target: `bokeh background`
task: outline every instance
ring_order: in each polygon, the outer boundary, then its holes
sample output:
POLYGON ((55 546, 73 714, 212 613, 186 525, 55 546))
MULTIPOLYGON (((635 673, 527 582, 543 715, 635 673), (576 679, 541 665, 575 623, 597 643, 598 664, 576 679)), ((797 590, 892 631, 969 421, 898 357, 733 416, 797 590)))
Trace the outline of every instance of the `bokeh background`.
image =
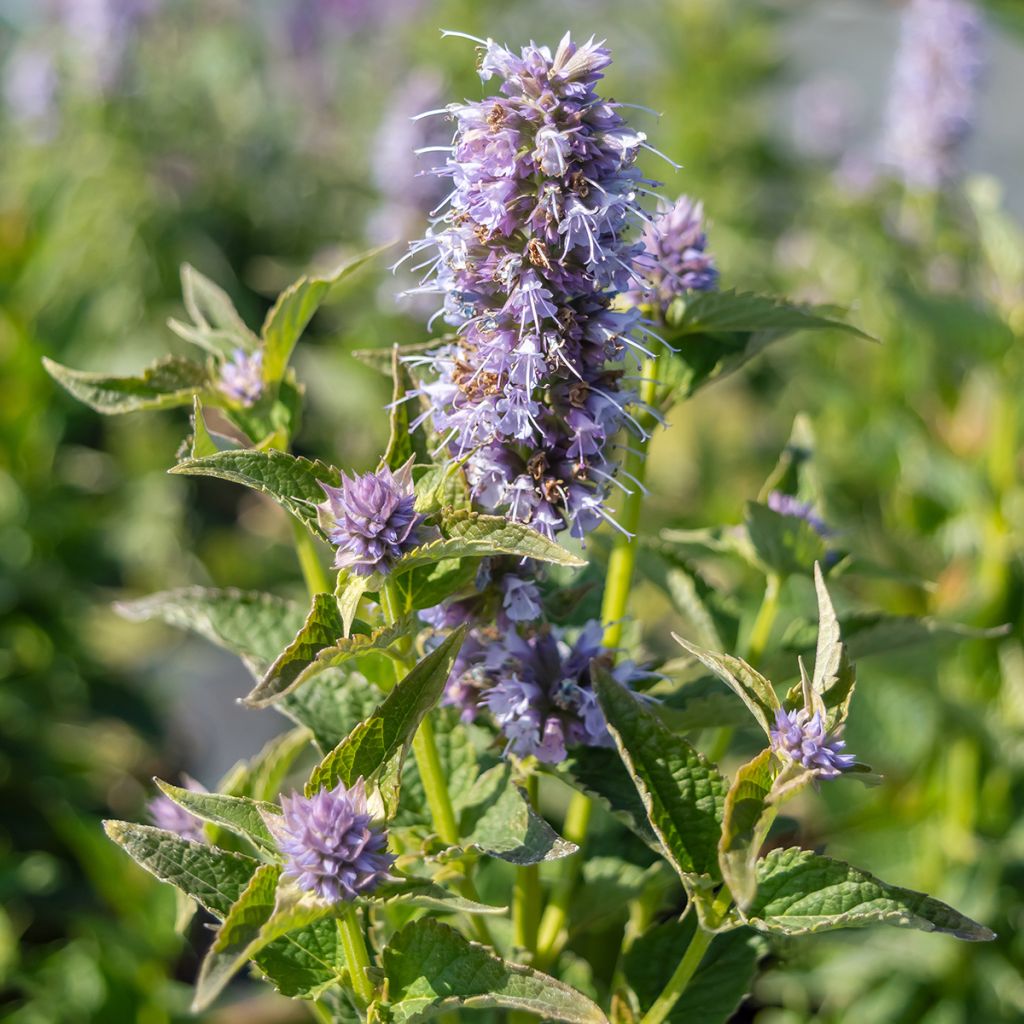
MULTIPOLYGON (((165 475, 186 426, 179 412, 102 419, 60 393, 39 366, 44 354, 76 367, 133 371, 176 345, 164 322, 179 310, 178 266, 186 260, 220 282, 256 325, 277 291, 300 273, 377 242, 420 235, 437 190, 411 149, 438 141, 411 114, 480 92, 471 42, 440 38, 441 27, 508 42, 556 41, 565 30, 607 38, 615 54, 607 91, 661 113, 634 112, 653 143, 685 166, 649 166, 671 196, 684 191, 704 200, 724 285, 839 305, 883 344, 797 337, 679 409, 653 451, 647 528, 735 523, 761 486, 800 411, 814 424, 824 509, 846 545, 886 569, 854 595, 867 605, 986 627, 1011 624, 1001 639, 945 641, 864 662, 849 746, 887 776, 878 790, 825 792, 805 833, 895 882, 937 893, 998 930, 998 942, 978 948, 938 937, 880 930, 818 937, 778 948, 737 1019, 760 1024, 1019 1021, 1024 1015, 1024 650, 1021 639, 1023 493, 1020 468, 1024 262, 1023 4, 1010 0, 986 7, 985 68, 971 135, 954 173, 937 191, 909 186, 884 162, 885 115, 901 10, 884 0, 562 0, 0 0, 0 899, 0 1016, 22 1024, 186 1021, 195 945, 174 933, 173 897, 132 867, 100 832, 102 816, 143 819, 150 777, 189 773, 208 786, 286 725, 279 717, 235 706, 249 682, 235 661, 198 641, 117 619, 111 601, 189 582, 303 593, 287 524, 277 509, 226 485, 165 475)), ((426 339, 425 313, 415 300, 395 299, 405 282, 382 271, 365 275, 319 314, 297 359, 311 402, 298 447, 350 468, 370 467, 385 441, 384 381, 349 355, 356 348, 426 339)), ((303 1010, 243 984, 209 1022, 304 1020, 303 1010)), ((644 587, 655 627, 665 636, 675 620, 644 587)))

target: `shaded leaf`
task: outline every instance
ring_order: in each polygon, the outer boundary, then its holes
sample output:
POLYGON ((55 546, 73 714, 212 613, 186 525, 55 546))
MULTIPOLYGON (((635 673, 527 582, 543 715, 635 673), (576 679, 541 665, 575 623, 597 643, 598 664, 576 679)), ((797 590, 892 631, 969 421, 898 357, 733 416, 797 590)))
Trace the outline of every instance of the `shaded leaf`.
POLYGON ((318 521, 317 506, 325 497, 321 483, 339 487, 341 474, 337 469, 319 461, 313 461, 274 449, 264 451, 256 450, 225 451, 197 459, 185 459, 168 471, 174 474, 212 477, 237 483, 268 495, 295 517, 313 533, 325 540, 326 536, 318 521))
POLYGON ((681 738, 672 734, 642 700, 620 685, 606 671, 594 665, 595 688, 611 732, 643 802, 650 822, 671 862, 688 887, 703 886, 705 879, 716 880, 719 876, 717 852, 728 782, 706 758, 681 738))
POLYGON ((826 557, 827 551, 825 541, 809 522, 796 516, 782 515, 764 505, 747 501, 745 508, 745 526, 753 548, 760 562, 769 570, 783 577, 790 575, 809 575, 815 565, 826 557))
POLYGON ((413 395, 414 385, 406 367, 400 360, 398 345, 392 347, 392 369, 393 387, 392 400, 389 410, 389 439, 383 460, 391 469, 397 471, 410 460, 417 464, 426 465, 432 462, 425 430, 422 425, 412 428, 411 423, 423 412, 424 404, 422 397, 413 395))
POLYGON ((371 1019, 402 1024, 425 1020, 450 1010, 495 1007, 532 1012, 545 1019, 578 1024, 606 1024, 606 1017, 594 1003, 566 984, 530 968, 504 961, 482 946, 469 942, 454 930, 432 919, 421 919, 408 925, 395 935, 381 955, 387 984, 388 1002, 376 1004, 371 1011, 371 1019))
POLYGON ((50 376, 74 397, 98 412, 111 415, 144 410, 153 410, 192 405, 194 394, 204 392, 210 385, 208 367, 183 358, 170 356, 163 358, 145 369, 138 376, 118 377, 99 372, 77 371, 44 357, 43 364, 50 376))
POLYGON ((320 751, 324 753, 334 748, 361 722, 370 716, 383 698, 381 690, 358 671, 347 669, 328 669, 318 675, 316 685, 294 689, 273 706, 298 723, 309 728, 320 751))

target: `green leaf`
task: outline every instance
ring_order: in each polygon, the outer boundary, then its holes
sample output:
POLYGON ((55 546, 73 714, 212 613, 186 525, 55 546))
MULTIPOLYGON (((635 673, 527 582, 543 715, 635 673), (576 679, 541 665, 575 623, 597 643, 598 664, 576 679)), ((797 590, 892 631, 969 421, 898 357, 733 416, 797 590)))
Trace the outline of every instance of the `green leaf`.
POLYGON ((489 905, 460 896, 427 879, 408 877, 396 882, 385 882, 364 900, 370 904, 378 904, 389 907, 396 906, 425 908, 451 913, 485 914, 500 915, 506 912, 508 908, 489 905))
POLYGON ((689 653, 733 690, 745 703, 767 735, 774 726, 775 716, 781 705, 771 683, 743 660, 729 655, 714 653, 701 648, 673 633, 673 638, 689 653))
POLYGON ((477 778, 466 796, 461 799, 460 833, 464 838, 461 845, 463 849, 473 848, 517 865, 527 865, 560 858, 578 852, 576 845, 558 836, 548 823, 535 812, 525 794, 512 780, 510 765, 506 762, 489 769, 477 778))
POLYGON ((415 732, 423 718, 441 697, 466 631, 465 626, 454 631, 414 667, 402 681, 396 684, 379 708, 325 757, 313 772, 306 787, 307 797, 325 787, 332 788, 340 781, 350 786, 359 777, 378 782, 386 809, 391 813, 396 806, 402 763, 415 732))
POLYGON ((372 652, 385 653, 400 639, 410 635, 417 627, 417 621, 412 616, 405 616, 368 634, 355 633, 343 638, 344 627, 333 595, 317 595, 314 605, 306 622, 293 641, 272 665, 260 683, 246 698, 246 703, 255 706, 266 706, 330 669, 338 667, 353 659, 359 668, 372 652))
POLYGON ((383 693, 360 672, 347 666, 346 670, 328 669, 318 675, 316 685, 293 690, 273 706, 299 724, 311 730, 316 743, 322 754, 333 749, 361 722, 370 716, 382 699, 383 693))
POLYGON ((251 353, 259 346, 259 339, 249 329, 237 312, 231 299, 223 289, 186 263, 181 266, 181 282, 184 302, 193 324, 187 325, 173 319, 168 322, 171 329, 182 338, 218 356, 231 355, 237 347, 251 353))
POLYGON ((296 679, 324 647, 331 645, 342 635, 344 628, 334 595, 325 593, 313 595, 311 608, 303 624, 289 644, 277 657, 257 685, 246 698, 246 703, 252 706, 262 706, 289 691, 296 683, 296 679))
POLYGON ((282 869, 280 864, 266 864, 258 868, 247 887, 227 914, 200 968, 192 1010, 197 1013, 209 1007, 234 975, 250 957, 261 931, 273 915, 278 885, 282 869))
POLYGON ((747 502, 745 508, 745 526, 753 548, 760 562, 769 570, 783 577, 790 575, 809 575, 814 565, 825 558, 827 551, 825 541, 809 522, 799 517, 779 514, 766 506, 753 502, 747 502))
POLYGON ((261 850, 276 853, 278 845, 264 823, 261 811, 277 813, 279 808, 272 804, 224 794, 200 792, 174 786, 156 778, 155 783, 163 793, 174 802, 195 816, 226 828, 255 844, 261 850))
MULTIPOLYGON (((731 1018, 749 991, 755 976, 758 956, 757 942, 747 929, 739 929, 715 936, 683 994, 665 1019, 670 1024, 723 1024, 731 1018)), ((693 937, 697 923, 695 914, 690 913, 682 920, 669 921, 652 928, 633 943, 622 962, 626 979, 635 992, 642 1012, 646 1012, 664 989, 693 937)))
POLYGON ((172 626, 197 633, 216 645, 241 656, 257 679, 285 645, 293 638, 303 621, 303 611, 299 606, 269 594, 231 589, 212 589, 190 587, 155 593, 144 598, 115 604, 117 612, 131 621, 160 620, 172 626))
POLYGON ((270 800, 277 797, 290 771, 301 754, 308 748, 311 733, 305 728, 296 728, 271 739, 255 757, 249 761, 246 781, 247 795, 256 800, 270 800))
POLYGON ((782 764, 769 748, 738 769, 726 799, 722 834, 719 845, 719 861, 722 875, 736 903, 743 909, 752 904, 757 888, 757 858, 781 802, 796 793, 814 779, 815 773, 792 761, 782 764))
POLYGON ((817 312, 811 308, 797 305, 777 297, 727 290, 699 292, 688 297, 681 321, 674 325, 674 331, 682 335, 737 332, 756 332, 767 331, 791 333, 796 331, 829 329, 851 334, 867 340, 873 340, 870 335, 843 321, 817 312))
POLYGON ((470 942, 452 929, 431 919, 421 919, 408 925, 395 935, 381 956, 387 984, 388 1002, 374 1005, 370 1019, 402 1024, 425 1020, 451 1010, 495 1007, 532 1012, 544 1019, 579 1024, 606 1024, 606 1017, 595 1004, 570 986, 528 967, 504 961, 482 946, 470 942))
POLYGON ((345 964, 343 947, 334 918, 325 918, 278 938, 253 956, 255 964, 280 993, 290 998, 316 999, 325 991, 337 985, 339 978, 343 975, 345 964))
POLYGON ((275 382, 282 378, 296 344, 311 319, 332 289, 390 246, 382 246, 360 254, 348 260, 324 276, 301 277, 280 294, 274 306, 268 313, 262 328, 264 347, 264 381, 275 382))
POLYGON ((108 820, 103 823, 107 835, 127 852, 141 866, 161 880, 170 883, 218 917, 223 918, 247 886, 260 863, 252 858, 187 840, 173 833, 151 826, 108 820))
POLYGON ((694 576, 680 568, 670 568, 666 574, 666 585, 676 609, 689 619, 701 644, 708 649, 723 650, 724 646, 712 613, 702 599, 694 576))
POLYGON ((607 672, 594 665, 595 689, 615 742, 645 806, 648 818, 669 859, 688 888, 705 887, 705 880, 715 881, 719 876, 717 852, 728 782, 707 759, 681 738, 672 734, 643 701, 621 685, 607 672))
POLYGON ((100 373, 75 370, 44 357, 43 365, 52 378, 73 396, 96 411, 105 414, 112 415, 144 410, 153 410, 192 405, 194 395, 205 391, 210 385, 209 372, 205 366, 179 357, 164 357, 145 369, 138 376, 118 377, 100 373))
POLYGON ((389 414, 390 436, 383 460, 394 472, 411 460, 418 465, 429 465, 432 461, 425 430, 421 425, 413 429, 410 424, 423 411, 424 401, 422 397, 412 395, 414 384, 406 366, 400 359, 399 346, 392 347, 392 365, 393 391, 389 414), (410 415, 410 410, 415 410, 416 415, 410 415))
POLYGON ((225 451, 198 459, 187 459, 177 464, 169 472, 182 475, 207 476, 234 482, 268 495, 319 537, 326 540, 326 534, 319 525, 317 507, 325 498, 321 483, 339 487, 341 475, 337 469, 319 461, 313 461, 274 449, 264 451, 256 450, 225 451))
POLYGON ((848 864, 796 848, 773 850, 758 864, 758 888, 756 898, 744 915, 744 920, 758 930, 789 935, 799 935, 835 929, 881 924, 947 933, 969 941, 988 941, 995 938, 994 933, 946 904, 924 894, 890 885, 848 864))
POLYGON ((566 759, 556 768, 556 774, 574 788, 601 803, 616 819, 620 821, 661 857, 664 853, 660 841, 649 823, 645 806, 623 761, 616 751, 605 748, 580 746, 572 749, 566 759))
POLYGON ((819 628, 813 676, 811 682, 813 692, 820 696, 826 712, 826 723, 830 730, 843 723, 847 717, 856 679, 856 668, 850 661, 841 638, 840 626, 819 565, 815 563, 814 574, 819 613, 819 628))
POLYGON ((201 458, 221 451, 238 449, 239 445, 233 439, 221 434, 211 432, 206 423, 202 405, 199 395, 194 396, 192 419, 193 433, 188 450, 191 458, 201 458))

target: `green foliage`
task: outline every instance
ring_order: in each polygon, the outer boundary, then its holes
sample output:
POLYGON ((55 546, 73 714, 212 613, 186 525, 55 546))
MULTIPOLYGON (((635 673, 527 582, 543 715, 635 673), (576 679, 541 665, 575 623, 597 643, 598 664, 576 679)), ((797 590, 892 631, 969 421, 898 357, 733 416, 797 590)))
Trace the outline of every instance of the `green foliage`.
POLYGON ((264 814, 278 810, 275 805, 220 793, 205 793, 174 786, 160 780, 156 780, 160 790, 177 804, 197 817, 227 828, 243 838, 250 840, 259 852, 272 852, 276 850, 276 844, 264 821, 264 814))
POLYGON ((590 1000, 564 983, 528 967, 504 961, 481 946, 468 941, 452 929, 436 921, 425 919, 411 923, 393 937, 381 955, 387 986, 387 1000, 371 1008, 370 1019, 385 1024, 414 1024, 454 1009, 496 1007, 533 1012, 547 1019, 575 1024, 604 1024, 606 1017, 590 1000))

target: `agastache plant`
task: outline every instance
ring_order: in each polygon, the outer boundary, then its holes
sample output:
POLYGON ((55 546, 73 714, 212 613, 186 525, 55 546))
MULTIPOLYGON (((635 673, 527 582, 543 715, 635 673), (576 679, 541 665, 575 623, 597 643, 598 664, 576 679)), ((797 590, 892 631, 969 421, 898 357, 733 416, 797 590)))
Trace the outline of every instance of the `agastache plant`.
POLYGON ((289 360, 317 306, 375 254, 360 255, 328 275, 303 277, 281 295, 257 333, 242 320, 227 294, 189 267, 182 274, 189 321, 171 325, 199 354, 170 356, 129 379, 45 364, 59 383, 104 414, 189 406, 193 427, 171 472, 233 481, 259 493, 288 513, 308 600, 195 586, 121 603, 124 616, 183 625, 242 657, 256 682, 244 705, 281 711, 291 728, 208 792, 161 783, 151 825, 108 821, 107 833, 150 873, 175 886, 215 927, 196 980, 195 1009, 208 1008, 245 964, 319 1020, 396 1024, 481 1006, 575 1024, 658 1024, 692 1010, 687 996, 699 989, 702 1021, 725 1024, 750 986, 767 943, 832 929, 887 924, 985 941, 992 932, 939 900, 889 883, 768 831, 787 798, 871 776, 842 746, 857 680, 831 594, 854 561, 828 562, 821 533, 794 495, 817 497, 805 472, 810 450, 804 421, 740 527, 650 533, 641 517, 647 440, 671 408, 791 330, 861 333, 825 313, 750 292, 719 291, 696 200, 683 199, 652 221, 642 241, 627 241, 646 182, 634 162, 645 141, 596 90, 610 51, 565 37, 555 52, 532 44, 519 52, 482 42, 480 76, 501 83, 497 97, 446 109, 457 125, 445 172, 453 186, 447 210, 415 252, 431 252, 427 286, 440 292, 456 339, 360 355, 392 379, 388 444, 378 465, 356 471, 290 453, 304 393, 289 360), (634 618, 633 571, 642 548, 647 580, 675 611, 681 655, 667 658, 662 628, 634 618), (708 581, 697 561, 729 557, 765 587, 758 610, 708 581), (614 516, 590 567, 557 539, 583 537, 614 516), (637 395, 626 387, 627 358, 657 327, 659 349, 646 352, 637 395), (593 809, 602 809, 602 857, 589 858, 584 845, 593 809), (808 634, 806 596, 813 585, 818 607, 817 642, 808 634), (211 430, 208 409, 232 425, 231 437, 211 430), (590 590, 601 589, 600 620, 585 606, 590 590), (604 507, 621 476, 615 513, 604 507))

